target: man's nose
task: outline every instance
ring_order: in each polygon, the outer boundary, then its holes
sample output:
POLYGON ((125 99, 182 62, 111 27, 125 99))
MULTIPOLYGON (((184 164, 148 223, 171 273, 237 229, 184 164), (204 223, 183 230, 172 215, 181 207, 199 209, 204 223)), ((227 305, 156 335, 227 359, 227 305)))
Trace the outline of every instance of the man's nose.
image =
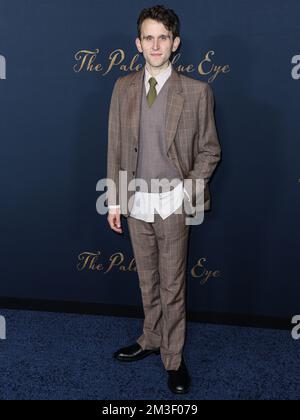
POLYGON ((154 41, 154 50, 160 49, 159 48, 159 41, 157 40, 158 41, 154 41))

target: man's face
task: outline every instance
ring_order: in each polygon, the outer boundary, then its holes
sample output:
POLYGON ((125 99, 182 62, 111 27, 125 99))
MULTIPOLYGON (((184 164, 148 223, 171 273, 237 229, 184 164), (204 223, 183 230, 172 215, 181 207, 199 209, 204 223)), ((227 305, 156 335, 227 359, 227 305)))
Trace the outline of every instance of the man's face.
POLYGON ((136 45, 139 52, 143 54, 147 64, 156 69, 163 68, 169 60, 172 53, 176 51, 179 46, 180 42, 180 38, 176 37, 174 41, 172 32, 167 29, 162 23, 151 19, 147 19, 142 23, 141 32, 141 40, 138 38, 136 38, 136 45))

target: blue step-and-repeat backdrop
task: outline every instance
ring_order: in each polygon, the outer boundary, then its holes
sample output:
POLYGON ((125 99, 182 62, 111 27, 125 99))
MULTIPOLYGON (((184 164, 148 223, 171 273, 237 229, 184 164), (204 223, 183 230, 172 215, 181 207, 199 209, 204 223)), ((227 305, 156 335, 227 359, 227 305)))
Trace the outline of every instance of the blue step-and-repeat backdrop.
MULTIPOLYGON (((141 306, 142 303, 133 253, 124 217, 125 236, 119 236, 109 228, 106 215, 100 216, 96 210, 96 201, 101 193, 95 189, 98 180, 106 177, 107 132, 109 103, 114 83, 119 76, 140 70, 145 61, 135 47, 137 17, 142 9, 156 4, 149 1, 121 0, 0 0, 0 73, 1 203, 0 210, 1 238, 1 270, 0 297, 141 306)), ((288 317, 300 312, 300 46, 300 4, 298 0, 214 0, 174 0, 163 3, 175 10, 181 20, 181 48, 173 58, 173 65, 182 73, 211 84, 215 97, 215 115, 222 151, 222 160, 211 182, 212 210, 205 213, 205 223, 191 228, 188 263, 188 311, 288 317)))

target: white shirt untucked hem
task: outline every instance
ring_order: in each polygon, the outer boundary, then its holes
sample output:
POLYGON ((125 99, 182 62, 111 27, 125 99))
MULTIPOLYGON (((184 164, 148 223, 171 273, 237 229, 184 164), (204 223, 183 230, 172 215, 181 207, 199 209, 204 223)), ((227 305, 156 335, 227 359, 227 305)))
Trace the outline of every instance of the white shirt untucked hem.
POLYGON ((164 220, 176 211, 182 204, 184 197, 184 193, 186 193, 189 200, 189 197, 183 185, 183 181, 176 186, 173 190, 162 193, 147 193, 139 191, 136 191, 134 195, 134 200, 130 216, 148 222, 154 222, 154 216, 155 210, 164 220))

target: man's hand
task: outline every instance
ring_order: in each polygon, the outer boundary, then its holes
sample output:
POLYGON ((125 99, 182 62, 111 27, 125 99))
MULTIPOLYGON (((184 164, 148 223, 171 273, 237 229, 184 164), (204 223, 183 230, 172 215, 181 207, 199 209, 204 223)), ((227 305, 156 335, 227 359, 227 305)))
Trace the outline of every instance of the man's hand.
POLYGON ((110 209, 108 215, 107 219, 111 229, 118 233, 123 233, 123 231, 121 225, 121 220, 120 209, 118 208, 114 208, 116 209, 110 209))

